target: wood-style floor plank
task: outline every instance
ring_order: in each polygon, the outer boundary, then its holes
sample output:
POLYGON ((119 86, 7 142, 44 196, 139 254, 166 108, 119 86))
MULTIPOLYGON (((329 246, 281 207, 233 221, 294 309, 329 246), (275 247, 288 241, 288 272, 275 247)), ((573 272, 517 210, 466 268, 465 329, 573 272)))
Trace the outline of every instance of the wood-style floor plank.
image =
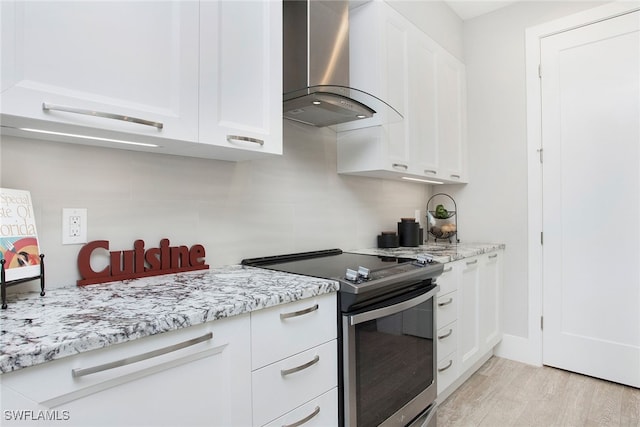
POLYGON ((496 357, 492 357, 468 380, 457 389, 438 409, 438 427, 551 427, 586 427, 590 426, 607 427, 640 427, 640 389, 630 387, 549 367, 536 367, 496 357))

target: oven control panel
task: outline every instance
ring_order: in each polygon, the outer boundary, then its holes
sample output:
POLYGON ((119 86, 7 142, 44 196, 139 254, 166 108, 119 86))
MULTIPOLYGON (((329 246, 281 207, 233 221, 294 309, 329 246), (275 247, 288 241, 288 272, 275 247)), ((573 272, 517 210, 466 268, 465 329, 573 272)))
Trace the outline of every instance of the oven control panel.
POLYGON ((439 264, 431 258, 418 258, 418 259, 398 264, 388 267, 376 270, 371 270, 360 265, 357 270, 347 268, 344 279, 349 282, 356 284, 367 282, 371 280, 382 279, 390 277, 410 271, 430 266, 430 265, 439 264))

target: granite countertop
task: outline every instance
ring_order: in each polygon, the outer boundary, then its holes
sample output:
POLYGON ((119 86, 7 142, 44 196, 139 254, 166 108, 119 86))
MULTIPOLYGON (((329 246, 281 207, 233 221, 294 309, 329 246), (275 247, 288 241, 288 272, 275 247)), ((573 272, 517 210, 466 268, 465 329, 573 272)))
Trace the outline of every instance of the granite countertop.
POLYGON ((505 249, 505 245, 496 243, 459 243, 455 244, 445 243, 430 243, 414 247, 382 248, 375 248, 351 250, 349 252, 364 254, 414 258, 421 254, 428 254, 433 256, 435 261, 445 263, 471 257, 498 250, 505 249))
POLYGON ((194 272, 158 276, 88 286, 50 289, 43 298, 37 293, 8 295, 8 309, 0 311, 0 372, 5 373, 83 352, 210 321, 336 291, 339 287, 339 282, 236 265, 194 272))

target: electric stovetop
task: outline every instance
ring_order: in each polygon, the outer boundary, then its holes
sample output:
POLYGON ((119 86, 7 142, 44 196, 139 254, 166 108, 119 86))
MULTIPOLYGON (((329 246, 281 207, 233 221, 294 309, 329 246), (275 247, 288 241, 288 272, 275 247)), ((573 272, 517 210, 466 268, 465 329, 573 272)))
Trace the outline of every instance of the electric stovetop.
POLYGON ((444 265, 427 259, 417 260, 409 258, 387 257, 343 252, 339 248, 319 251, 263 257, 243 260, 242 264, 274 270, 303 275, 336 280, 340 282, 340 291, 355 294, 361 294, 367 292, 380 292, 401 286, 407 282, 417 282, 433 279, 441 274, 444 265))

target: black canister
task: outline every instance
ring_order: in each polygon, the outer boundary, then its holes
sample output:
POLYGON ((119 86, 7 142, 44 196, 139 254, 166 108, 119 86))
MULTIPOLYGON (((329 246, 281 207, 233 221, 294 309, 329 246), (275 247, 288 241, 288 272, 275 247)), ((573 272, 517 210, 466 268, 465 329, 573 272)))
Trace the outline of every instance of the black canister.
POLYGON ((420 242, 420 224, 414 220, 416 218, 402 218, 398 225, 399 245, 406 247, 415 247, 419 246, 420 242))
POLYGON ((378 245, 379 248, 397 248, 399 245, 399 237, 396 232, 392 231, 381 232, 381 235, 377 235, 378 245))

